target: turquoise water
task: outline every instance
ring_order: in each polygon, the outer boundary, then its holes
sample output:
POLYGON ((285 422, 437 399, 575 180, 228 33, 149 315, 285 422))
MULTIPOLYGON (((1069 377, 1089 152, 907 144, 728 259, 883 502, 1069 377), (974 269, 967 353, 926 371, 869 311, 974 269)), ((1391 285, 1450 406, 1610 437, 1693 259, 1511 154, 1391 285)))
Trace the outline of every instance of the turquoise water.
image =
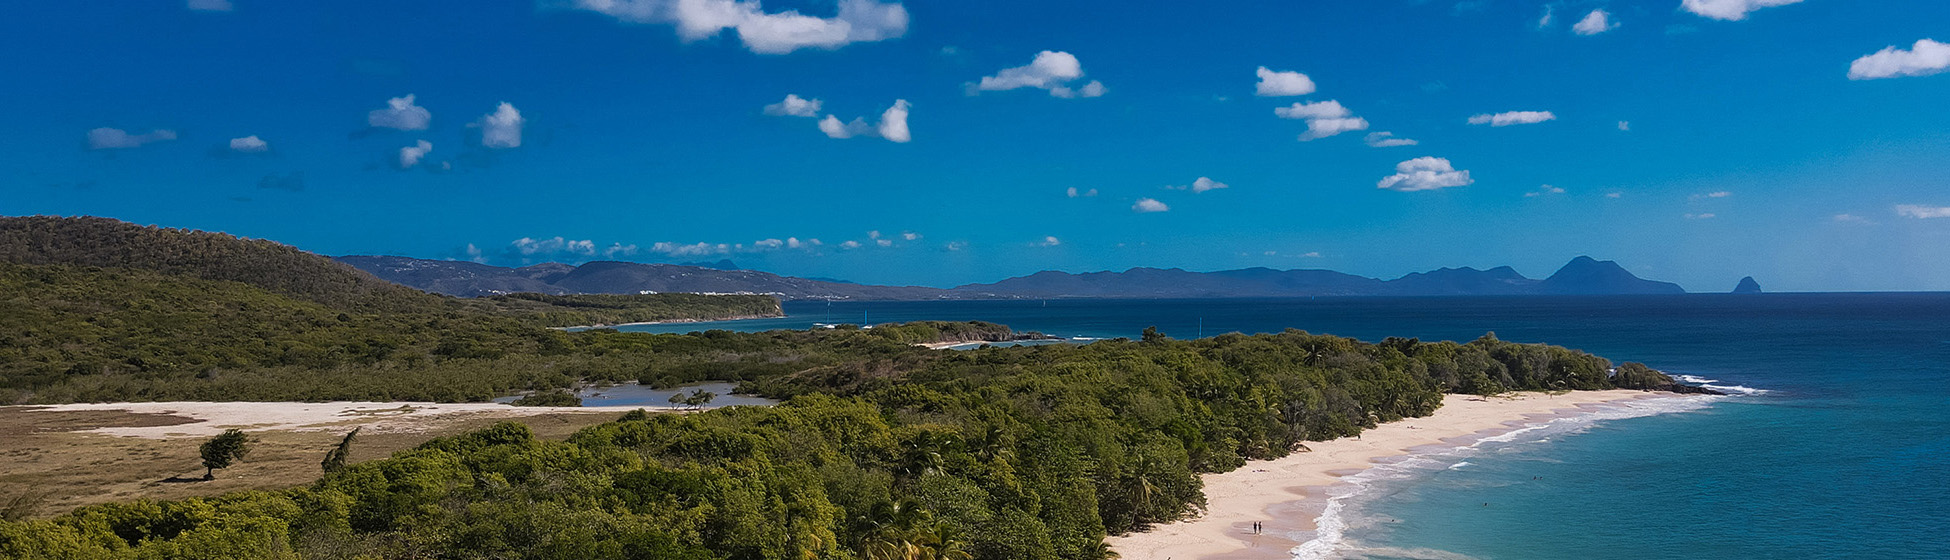
POLYGON ((1950 558, 1950 386, 1950 294, 1771 294, 1764 295, 1448 298, 1330 298, 1291 300, 789 303, 788 318, 717 325, 657 326, 663 330, 805 328, 821 323, 931 319, 992 321, 1067 337, 1134 337, 1149 324, 1177 337, 1296 328, 1372 340, 1387 336, 1467 340, 1493 330, 1506 341, 1551 342, 1759 393, 1701 403, 1677 403, 1662 410, 1622 410, 1560 422, 1459 450, 1437 450, 1368 473, 1362 481, 1333 490, 1344 495, 1310 556, 1369 558, 1629 559, 1702 558, 1950 558))

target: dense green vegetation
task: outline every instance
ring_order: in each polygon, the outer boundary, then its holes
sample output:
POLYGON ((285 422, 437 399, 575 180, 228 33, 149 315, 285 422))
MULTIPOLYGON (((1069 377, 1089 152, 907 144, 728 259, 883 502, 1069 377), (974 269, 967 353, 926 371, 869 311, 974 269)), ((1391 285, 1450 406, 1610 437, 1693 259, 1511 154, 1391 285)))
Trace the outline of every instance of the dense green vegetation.
POLYGON ((1465 344, 1392 338, 1376 343, 1296 331, 1181 341, 1151 329, 1141 339, 953 352, 922 349, 913 343, 1018 336, 999 324, 929 322, 861 329, 651 335, 603 329, 569 333, 451 305, 387 307, 300 296, 243 280, 79 263, 0 264, 0 379, 14 401, 141 399, 395 399, 480 400, 523 389, 545 396, 581 381, 637 381, 659 386, 718 379, 785 402, 777 407, 732 407, 687 414, 632 413, 559 442, 539 440, 518 423, 437 440, 382 460, 338 466, 308 487, 169 502, 140 501, 89 507, 46 521, 0 522, 0 558, 563 559, 650 558, 733 560, 1104 559, 1104 536, 1184 517, 1203 507, 1199 473, 1232 470, 1248 459, 1283 457, 1309 441, 1352 435, 1377 423, 1431 414, 1447 392, 1578 389, 1654 384, 1664 375, 1627 367, 1614 378, 1605 359, 1565 348, 1505 342, 1488 335, 1465 344))
POLYGON ((773 297, 757 295, 709 295, 672 293, 629 295, 593 294, 569 295, 551 295, 528 293, 519 293, 465 300, 471 304, 484 307, 487 312, 516 318, 537 326, 583 326, 665 321, 706 320, 783 316, 779 301, 773 297))

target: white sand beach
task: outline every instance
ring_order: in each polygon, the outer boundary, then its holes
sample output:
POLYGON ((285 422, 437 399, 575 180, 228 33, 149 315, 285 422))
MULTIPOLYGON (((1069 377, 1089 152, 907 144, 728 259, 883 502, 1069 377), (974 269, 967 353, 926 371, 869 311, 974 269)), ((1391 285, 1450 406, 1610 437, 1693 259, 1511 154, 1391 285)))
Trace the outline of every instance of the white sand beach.
POLYGON ((1148 531, 1109 538, 1109 542, 1122 560, 1260 559, 1281 560, 1291 558, 1291 549, 1301 544, 1287 535, 1311 533, 1325 503, 1324 488, 1337 482, 1339 478, 1365 470, 1381 459, 1409 454, 1417 447, 1446 444, 1458 445, 1559 416, 1581 412, 1605 403, 1637 399, 1670 397, 1675 395, 1628 390, 1580 391, 1555 395, 1528 393, 1489 398, 1449 394, 1434 415, 1384 424, 1355 437, 1307 444, 1311 452, 1298 452, 1277 460, 1251 462, 1229 473, 1203 475, 1207 512, 1193 519, 1153 527, 1148 531), (1257 536, 1251 530, 1254 521, 1265 524, 1257 536))

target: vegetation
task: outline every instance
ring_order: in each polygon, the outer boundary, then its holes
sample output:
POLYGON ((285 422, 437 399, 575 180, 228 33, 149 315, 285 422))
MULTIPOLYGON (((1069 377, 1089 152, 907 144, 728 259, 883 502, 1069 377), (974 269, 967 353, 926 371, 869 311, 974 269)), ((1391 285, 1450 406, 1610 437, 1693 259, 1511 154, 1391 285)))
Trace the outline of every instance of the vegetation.
POLYGON ((23 401, 147 398, 480 400, 524 389, 548 395, 579 382, 639 381, 660 387, 714 379, 785 402, 776 407, 729 407, 682 415, 635 412, 559 442, 542 440, 517 423, 432 441, 386 459, 339 466, 308 487, 168 502, 141 501, 88 507, 52 519, 0 523, 0 558, 660 558, 705 560, 1104 559, 1104 536, 1186 517, 1204 506, 1199 473, 1233 470, 1249 459, 1277 458, 1304 448, 1302 442, 1353 435, 1378 423, 1433 413, 1445 392, 1492 393, 1515 389, 1604 389, 1639 381, 1636 368, 1609 375, 1610 361, 1575 350, 1482 338, 1466 343, 1393 338, 1374 343, 1297 331, 1182 341, 1147 328, 1142 339, 946 352, 915 347, 916 342, 983 340, 1019 336, 998 324, 929 322, 861 329, 652 335, 601 329, 570 333, 453 306, 345 307, 334 297, 304 297, 243 280, 74 263, 0 264, 0 379, 23 401))
POLYGON ((205 481, 214 479, 214 470, 228 468, 245 457, 251 448, 251 437, 239 429, 230 429, 204 442, 199 448, 199 453, 206 470, 205 481))
POLYGON ((552 389, 550 390, 526 395, 509 403, 515 406, 535 406, 574 407, 581 406, 583 400, 572 392, 562 389, 552 389))
POLYGON ((783 316, 779 301, 771 296, 753 295, 709 295, 678 293, 630 295, 592 294, 574 295, 550 295, 530 293, 518 293, 466 300, 490 313, 512 317, 537 326, 595 326, 643 322, 709 320, 783 316))
POLYGON ((347 433, 342 439, 326 456, 321 462, 321 468, 327 474, 340 470, 346 466, 351 452, 351 447, 362 426, 347 433))

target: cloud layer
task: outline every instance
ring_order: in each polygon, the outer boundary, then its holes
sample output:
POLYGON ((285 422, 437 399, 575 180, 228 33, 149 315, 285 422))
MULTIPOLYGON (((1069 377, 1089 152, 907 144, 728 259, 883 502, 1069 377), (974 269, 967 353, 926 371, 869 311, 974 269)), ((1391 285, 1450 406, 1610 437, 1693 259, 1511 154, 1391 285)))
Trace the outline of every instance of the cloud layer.
POLYGON ((174 130, 159 129, 143 134, 131 134, 121 129, 103 127, 88 131, 87 140, 90 149, 98 150, 135 148, 150 143, 177 140, 177 134, 174 130))
POLYGON ((402 97, 389 99, 387 108, 370 111, 368 115, 368 125, 377 128, 389 128, 410 131, 427 129, 430 123, 431 116, 428 110, 415 104, 416 97, 413 93, 402 97))
POLYGON ((1465 186, 1473 183, 1468 170, 1455 170, 1448 159, 1434 157, 1421 157, 1399 163, 1396 167, 1397 173, 1381 179, 1376 186, 1381 189, 1409 192, 1433 190, 1445 188, 1465 186))
POLYGON ((1036 55, 1028 65, 1003 69, 994 75, 984 77, 972 87, 971 92, 984 91, 1004 91, 1022 88, 1035 88, 1047 90, 1052 96, 1061 98, 1098 97, 1105 93, 1106 89, 1101 82, 1094 80, 1075 88, 1070 85, 1084 76, 1079 60, 1072 54, 1060 51, 1042 51, 1036 55))
POLYGON ((1467 122, 1473 125, 1488 124, 1493 127, 1500 127, 1524 124, 1532 124, 1555 120, 1556 116, 1551 111, 1513 111, 1494 114, 1481 114, 1470 117, 1467 122))
POLYGON ((1744 20, 1749 13, 1763 8, 1781 6, 1798 3, 1803 0, 1682 0, 1681 9, 1708 18, 1730 21, 1744 20))
POLYGON ((1907 51, 1892 45, 1876 53, 1858 58, 1850 64, 1849 79, 1862 80, 1914 76, 1925 76, 1950 70, 1950 45, 1929 39, 1920 39, 1907 51))
POLYGON ((1255 96, 1294 96, 1307 95, 1316 91, 1316 84, 1305 74, 1293 71, 1275 71, 1261 65, 1255 72, 1259 80, 1256 86, 1255 96))
POLYGON ((674 25, 680 38, 687 42, 712 38, 728 28, 734 31, 749 51, 761 54, 785 54, 804 48, 836 49, 849 44, 899 38, 907 30, 909 16, 903 5, 872 0, 839 0, 837 17, 826 18, 804 15, 795 10, 773 13, 765 12, 759 0, 573 0, 573 8, 601 13, 625 22, 674 25))

